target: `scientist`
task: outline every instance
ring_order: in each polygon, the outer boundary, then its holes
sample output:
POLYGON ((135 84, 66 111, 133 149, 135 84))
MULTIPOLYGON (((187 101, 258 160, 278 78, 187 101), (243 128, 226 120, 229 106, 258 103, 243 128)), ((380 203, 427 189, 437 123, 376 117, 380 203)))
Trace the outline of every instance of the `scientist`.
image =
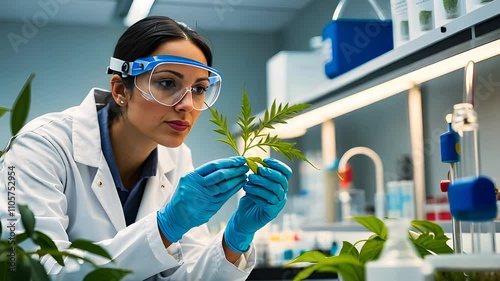
MULTIPOLYGON (((236 157, 214 160, 194 170, 190 152, 184 141, 202 111, 216 102, 220 91, 221 75, 212 67, 212 51, 200 36, 186 25, 166 17, 152 16, 138 22, 126 30, 117 43, 108 71, 111 75, 109 91, 93 88, 79 106, 57 113, 46 114, 29 122, 11 142, 10 150, 0 160, 2 195, 0 201, 2 224, 6 225, 7 212, 6 195, 8 167, 15 167, 16 191, 16 204, 27 204, 34 212, 36 219, 36 229, 50 236, 61 249, 67 248, 73 239, 85 239, 93 241, 107 250, 114 259, 114 263, 93 257, 100 266, 124 268, 134 271, 126 280, 245 280, 255 264, 255 251, 251 243, 255 232, 275 218, 285 205, 289 178, 292 173, 288 166, 272 158, 264 159, 270 168, 259 168, 259 175, 247 175, 248 168, 243 157, 236 157), (225 202, 241 188, 246 192, 224 230, 212 239, 206 224, 225 202)), ((62 268, 49 255, 42 257, 42 263, 54 280, 81 280, 93 267, 69 259, 62 268)))

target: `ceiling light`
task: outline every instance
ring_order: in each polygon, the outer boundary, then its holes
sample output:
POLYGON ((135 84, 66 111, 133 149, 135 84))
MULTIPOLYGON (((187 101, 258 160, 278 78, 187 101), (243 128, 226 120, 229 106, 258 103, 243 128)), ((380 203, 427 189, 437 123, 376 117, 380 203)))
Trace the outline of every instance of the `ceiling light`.
POLYGON ((126 16, 123 20, 123 24, 126 26, 130 26, 137 22, 138 21, 148 16, 152 6, 155 0, 134 0, 132 3, 126 16))

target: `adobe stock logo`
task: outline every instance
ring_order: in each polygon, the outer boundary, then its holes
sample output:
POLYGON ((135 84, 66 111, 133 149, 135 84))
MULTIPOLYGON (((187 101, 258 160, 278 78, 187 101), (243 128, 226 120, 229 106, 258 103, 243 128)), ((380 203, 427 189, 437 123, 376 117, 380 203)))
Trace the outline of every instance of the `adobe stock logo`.
POLYGON ((213 6, 220 20, 220 21, 224 21, 224 14, 227 12, 232 12, 236 9, 235 8, 242 4, 243 0, 216 0, 213 2, 213 6))
POLYGON ((18 54, 20 45, 26 44, 38 34, 40 28, 48 24, 50 18, 54 17, 59 13, 60 9, 60 5, 67 4, 71 0, 39 0, 37 4, 39 8, 30 18, 24 17, 22 18, 23 24, 19 33, 10 32, 6 35, 15 53, 18 54))

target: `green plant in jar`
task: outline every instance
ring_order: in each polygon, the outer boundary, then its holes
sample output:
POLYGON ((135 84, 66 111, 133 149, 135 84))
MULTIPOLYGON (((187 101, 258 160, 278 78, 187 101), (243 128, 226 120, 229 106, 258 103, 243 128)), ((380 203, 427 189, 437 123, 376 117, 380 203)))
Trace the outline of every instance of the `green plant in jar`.
POLYGON ((419 17, 420 27, 422 31, 427 31, 432 29, 432 11, 427 10, 423 10, 419 12, 419 17))
POLYGON ((443 2, 443 6, 446 13, 446 17, 449 19, 456 18, 458 15, 458 0, 442 0, 443 2))

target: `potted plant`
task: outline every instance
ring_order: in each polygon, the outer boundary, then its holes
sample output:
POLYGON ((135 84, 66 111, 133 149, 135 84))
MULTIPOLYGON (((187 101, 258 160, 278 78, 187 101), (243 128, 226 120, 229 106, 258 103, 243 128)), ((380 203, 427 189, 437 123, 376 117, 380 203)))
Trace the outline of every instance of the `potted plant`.
POLYGON ((419 19, 421 31, 427 31, 432 29, 432 11, 428 10, 423 10, 419 12, 419 19))
POLYGON ((458 6, 458 0, 442 0, 443 2, 443 6, 446 13, 446 18, 448 19, 452 19, 457 17, 458 15, 458 9, 457 4, 458 6))

